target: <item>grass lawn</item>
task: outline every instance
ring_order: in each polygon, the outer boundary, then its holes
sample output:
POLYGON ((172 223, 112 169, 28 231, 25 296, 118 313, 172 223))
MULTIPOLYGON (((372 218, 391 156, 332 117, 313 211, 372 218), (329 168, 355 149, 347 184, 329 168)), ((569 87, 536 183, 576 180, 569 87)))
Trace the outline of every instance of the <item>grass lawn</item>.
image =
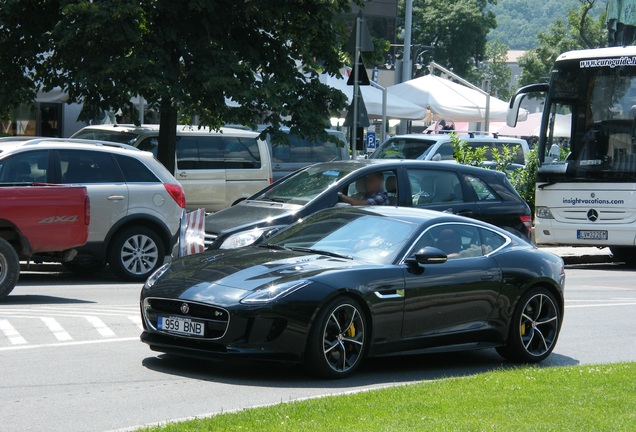
POLYGON ((152 431, 306 431, 543 431, 636 431, 636 363, 590 366, 542 368, 536 366, 490 372, 466 377, 444 379, 338 396, 331 396, 221 414, 211 417, 146 429, 152 431))

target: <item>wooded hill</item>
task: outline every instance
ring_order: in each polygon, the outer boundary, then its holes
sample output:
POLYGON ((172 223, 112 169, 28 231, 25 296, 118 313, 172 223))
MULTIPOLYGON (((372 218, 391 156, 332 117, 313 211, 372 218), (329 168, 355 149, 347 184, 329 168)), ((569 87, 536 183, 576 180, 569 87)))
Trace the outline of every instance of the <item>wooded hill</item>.
MULTIPOLYGON (((538 32, 549 28, 552 22, 559 18, 566 22, 568 10, 580 7, 581 3, 579 0, 498 0, 498 4, 491 7, 497 18, 498 27, 489 33, 488 39, 497 39, 506 44, 512 49, 525 50, 533 48, 536 44, 536 36, 538 32)), ((592 15, 597 17, 606 10, 608 0, 597 0, 592 15)))

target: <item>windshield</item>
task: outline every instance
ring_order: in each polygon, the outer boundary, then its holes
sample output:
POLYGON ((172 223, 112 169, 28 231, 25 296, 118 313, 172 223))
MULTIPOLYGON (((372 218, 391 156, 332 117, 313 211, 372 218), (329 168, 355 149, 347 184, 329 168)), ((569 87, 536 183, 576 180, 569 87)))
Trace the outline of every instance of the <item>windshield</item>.
POLYGON ((335 183, 358 168, 356 164, 346 165, 340 165, 336 166, 328 164, 308 167, 275 184, 269 189, 254 195, 251 200, 273 201, 278 202, 294 204, 305 205, 335 183))
POLYGON ((129 133, 121 131, 111 131, 91 129, 85 129, 77 132, 73 137, 75 139, 99 140, 103 141, 107 141, 126 144, 132 145, 132 144, 138 136, 133 133, 129 133))
POLYGON ((553 178, 561 176, 572 178, 615 181, 621 178, 633 178, 636 173, 636 146, 634 141, 636 134, 636 66, 621 66, 598 60, 577 60, 557 63, 553 72, 549 98, 549 113, 543 120, 539 151, 539 158, 542 165, 539 170, 540 176, 553 178))
POLYGON ((372 154, 370 158, 375 159, 416 159, 430 149, 437 141, 435 140, 422 139, 399 137, 395 137, 389 139, 380 145, 376 151, 372 154))
POLYGON ((389 264, 393 262, 417 228, 417 224, 362 212, 346 212, 330 210, 324 212, 320 212, 309 217, 305 221, 290 228, 273 237, 268 244, 289 249, 306 250, 334 255, 381 264, 389 264))

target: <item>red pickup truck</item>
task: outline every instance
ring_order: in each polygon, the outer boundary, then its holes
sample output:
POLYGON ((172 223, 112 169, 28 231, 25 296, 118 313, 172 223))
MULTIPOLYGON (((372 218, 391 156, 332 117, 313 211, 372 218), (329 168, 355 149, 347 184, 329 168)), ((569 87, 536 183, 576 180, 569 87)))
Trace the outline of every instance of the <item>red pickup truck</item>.
POLYGON ((75 186, 40 184, 6 184, 0 184, 0 300, 7 296, 14 288, 18 280, 20 268, 19 260, 28 260, 35 254, 52 256, 63 261, 72 259, 75 254, 74 248, 84 245, 87 241, 90 218, 90 204, 86 188, 82 186, 75 186))

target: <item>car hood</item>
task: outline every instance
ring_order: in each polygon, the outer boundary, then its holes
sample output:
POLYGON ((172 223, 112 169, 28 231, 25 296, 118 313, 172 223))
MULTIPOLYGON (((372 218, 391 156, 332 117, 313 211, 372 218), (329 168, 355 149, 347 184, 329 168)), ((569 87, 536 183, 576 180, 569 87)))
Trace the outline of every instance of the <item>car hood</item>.
POLYGON ((149 297, 174 298, 184 300, 214 303, 220 306, 228 306, 236 303, 250 292, 271 285, 298 280, 309 280, 327 272, 349 269, 354 266, 366 266, 370 264, 357 262, 348 259, 284 250, 271 250, 257 247, 256 246, 222 252, 218 251, 192 255, 188 257, 174 261, 167 272, 150 288, 145 290, 144 296, 149 297))
POLYGON ((236 232, 262 226, 289 225, 297 219, 296 213, 303 208, 296 205, 285 205, 280 203, 268 202, 250 202, 236 205, 222 210, 206 217, 205 224, 205 231, 209 233, 214 233, 219 234, 228 231, 236 232))

